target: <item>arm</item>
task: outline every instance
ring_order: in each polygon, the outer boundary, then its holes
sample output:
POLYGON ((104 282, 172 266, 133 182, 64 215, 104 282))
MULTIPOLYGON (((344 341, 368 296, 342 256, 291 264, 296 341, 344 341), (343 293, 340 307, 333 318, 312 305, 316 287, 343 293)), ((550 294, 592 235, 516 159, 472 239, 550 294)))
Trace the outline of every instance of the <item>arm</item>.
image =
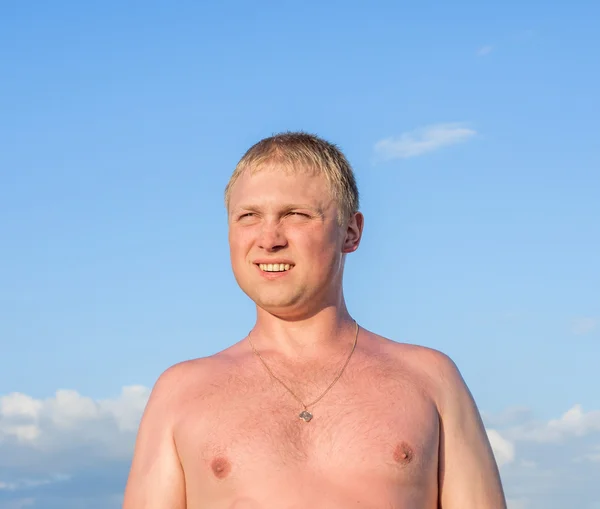
POLYGON ((439 479, 439 503, 441 509, 506 509, 506 503, 497 466, 481 417, 471 394, 454 363, 443 354, 439 360, 439 389, 440 434, 439 479))
POLYGON ((174 367, 162 374, 152 392, 142 418, 137 437, 132 464, 125 492, 123 509, 185 509, 186 504, 184 475, 174 443, 172 428, 173 408, 173 390, 177 377, 174 367))

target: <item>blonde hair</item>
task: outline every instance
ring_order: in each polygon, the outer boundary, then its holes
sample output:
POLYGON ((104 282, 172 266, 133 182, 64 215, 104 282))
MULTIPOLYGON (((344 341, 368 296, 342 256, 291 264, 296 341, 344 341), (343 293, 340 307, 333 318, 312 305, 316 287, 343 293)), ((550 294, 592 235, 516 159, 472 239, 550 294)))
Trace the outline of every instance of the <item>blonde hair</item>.
POLYGON ((244 155, 238 163, 225 189, 225 204, 228 209, 231 190, 238 178, 246 171, 256 172, 268 165, 275 164, 288 171, 313 171, 326 177, 332 194, 338 205, 338 220, 341 225, 359 210, 359 194, 354 173, 347 159, 338 147, 327 141, 314 135, 302 132, 284 132, 264 139, 252 146, 244 155))

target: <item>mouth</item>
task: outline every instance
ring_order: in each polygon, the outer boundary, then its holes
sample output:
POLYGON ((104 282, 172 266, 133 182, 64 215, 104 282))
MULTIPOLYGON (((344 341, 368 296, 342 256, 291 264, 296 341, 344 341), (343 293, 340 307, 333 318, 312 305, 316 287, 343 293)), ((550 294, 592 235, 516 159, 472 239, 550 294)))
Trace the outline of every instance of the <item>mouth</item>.
POLYGON ((255 263, 261 272, 270 273, 276 273, 287 272, 292 269, 295 265, 288 263, 255 263))

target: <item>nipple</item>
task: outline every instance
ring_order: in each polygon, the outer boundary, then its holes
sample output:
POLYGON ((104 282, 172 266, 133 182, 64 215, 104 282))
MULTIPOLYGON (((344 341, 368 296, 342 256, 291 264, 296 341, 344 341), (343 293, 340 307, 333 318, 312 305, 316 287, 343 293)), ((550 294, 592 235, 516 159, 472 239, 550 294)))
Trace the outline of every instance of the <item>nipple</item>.
POLYGON ((219 479, 223 479, 230 473, 231 469, 231 465, 229 461, 225 458, 221 457, 215 457, 211 463, 211 468, 215 476, 219 479))
POLYGON ((397 445, 394 451, 393 457, 396 462, 402 464, 407 464, 412 460, 414 455, 411 447, 405 442, 401 442, 401 443, 397 445))

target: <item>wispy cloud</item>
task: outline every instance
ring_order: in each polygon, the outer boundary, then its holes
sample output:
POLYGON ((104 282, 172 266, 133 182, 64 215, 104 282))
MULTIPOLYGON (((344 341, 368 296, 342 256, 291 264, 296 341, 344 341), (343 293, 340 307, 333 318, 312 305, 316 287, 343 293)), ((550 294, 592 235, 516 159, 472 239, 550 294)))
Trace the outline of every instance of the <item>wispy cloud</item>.
POLYGON ((378 141, 375 145, 374 149, 376 160, 385 161, 396 159, 405 159, 418 156, 452 145, 463 143, 477 134, 476 131, 467 127, 461 123, 441 123, 423 127, 412 131, 403 133, 396 137, 391 137, 378 141))
POLYGON ((13 491, 28 489, 52 484, 59 482, 70 480, 70 475, 56 474, 49 478, 35 479, 30 479, 26 478, 17 480, 18 481, 6 482, 0 481, 0 490, 13 491))
POLYGON ((535 38, 537 34, 535 30, 531 29, 527 29, 506 35, 493 43, 494 44, 486 44, 481 46, 477 49, 476 54, 479 57, 484 57, 497 50, 506 49, 511 47, 520 46, 529 41, 535 38))
POLYGON ((35 499, 31 497, 26 498, 7 500, 3 501, 3 506, 2 504, 3 509, 23 509, 31 507, 35 504, 35 499))
POLYGON ((493 46, 489 45, 484 45, 478 49, 477 54, 479 56, 485 56, 489 54, 494 50, 493 46))
POLYGON ((573 320, 572 325, 572 329, 573 334, 580 335, 584 335, 589 333, 593 331, 597 328, 598 324, 598 319, 591 317, 580 317, 573 320))

